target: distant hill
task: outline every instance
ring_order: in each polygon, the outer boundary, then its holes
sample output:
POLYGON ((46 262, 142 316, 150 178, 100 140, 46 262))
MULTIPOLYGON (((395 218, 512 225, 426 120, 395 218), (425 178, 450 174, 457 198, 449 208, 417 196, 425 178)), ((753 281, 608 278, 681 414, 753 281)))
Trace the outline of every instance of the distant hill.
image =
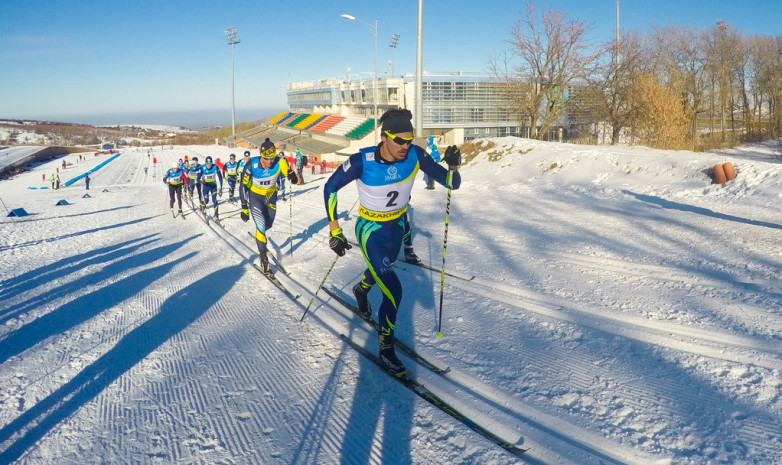
POLYGON ((147 146, 168 144, 173 145, 188 145, 213 143, 215 139, 203 131, 196 131, 172 126, 150 125, 93 126, 82 124, 45 121, 10 119, 0 119, 0 146, 32 145, 93 146, 101 145, 105 143, 114 143, 120 146, 147 146))

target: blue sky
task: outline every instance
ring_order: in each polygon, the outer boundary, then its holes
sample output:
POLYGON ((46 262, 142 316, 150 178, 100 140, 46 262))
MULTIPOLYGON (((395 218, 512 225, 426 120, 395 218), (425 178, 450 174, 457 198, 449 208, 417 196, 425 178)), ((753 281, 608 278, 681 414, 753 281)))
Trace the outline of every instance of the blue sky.
MULTIPOLYGON (((338 0, 330 1, 236 1, 104 0, 97 2, 54 0, 6 0, 0 16, 0 118, 50 119, 97 124, 147 123, 192 125, 201 118, 204 123, 230 125, 231 51, 222 31, 235 25, 241 42, 236 47, 235 84, 237 120, 247 121, 271 116, 286 108, 286 82, 343 76, 350 67, 354 73, 373 71, 373 32, 364 24, 339 18, 344 12, 372 24, 378 18, 378 74, 383 75, 392 57, 396 74, 415 72, 417 0, 400 0, 393 2, 338 0), (401 35, 396 50, 388 46, 393 32, 401 35)), ((428 72, 487 72, 488 57, 506 51, 510 28, 522 17, 526 3, 522 0, 424 0, 423 68, 428 72)), ((646 32, 652 27, 672 24, 705 29, 722 19, 744 34, 782 35, 782 2, 742 2, 734 0, 620 0, 620 28, 646 32)), ((592 36, 597 43, 613 38, 615 25, 615 0, 534 0, 537 10, 552 8, 565 10, 571 18, 594 23, 592 36)))

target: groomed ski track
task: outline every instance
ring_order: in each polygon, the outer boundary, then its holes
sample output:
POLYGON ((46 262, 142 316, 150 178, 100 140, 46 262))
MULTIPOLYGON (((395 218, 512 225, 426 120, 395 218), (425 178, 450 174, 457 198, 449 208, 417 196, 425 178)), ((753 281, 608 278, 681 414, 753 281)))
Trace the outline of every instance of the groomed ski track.
MULTIPOLYGON (((749 371, 782 369, 782 351, 773 339, 725 335, 719 326, 740 323, 715 320, 715 330, 695 328, 651 314, 670 310, 644 302, 627 302, 628 314, 607 312, 588 297, 588 282, 611 282, 616 288, 598 299, 613 307, 623 286, 654 285, 662 292, 699 292, 704 302, 742 296, 742 312, 763 312, 749 305, 756 287, 771 282, 719 272, 698 276, 674 263, 647 263, 640 253, 635 257, 584 248, 578 253, 562 253, 544 244, 548 222, 567 223, 567 213, 541 195, 532 210, 542 218, 527 237, 506 237, 487 231, 459 230, 459 215, 514 216, 513 208, 499 204, 490 211, 462 212, 454 192, 447 262, 448 271, 477 278, 469 282, 447 277, 443 339, 434 339, 440 274, 399 262, 395 266, 404 281, 408 310, 399 314, 399 337, 428 358, 452 369, 444 376, 406 362, 417 380, 498 435, 531 449, 519 461, 405 390, 339 340, 341 332, 374 350, 377 341, 363 323, 322 292, 304 322, 297 322, 327 268, 312 265, 331 262, 322 203, 322 176, 304 176, 308 184, 293 187, 294 215, 289 219, 289 203, 279 201, 271 248, 292 275, 275 274, 290 291, 302 295, 298 304, 288 299, 249 264, 256 256, 254 244, 245 233, 253 227, 236 217, 223 220, 227 228, 171 218, 161 174, 178 157, 211 154, 206 146, 152 152, 160 163, 153 165, 144 151, 128 151, 93 176, 90 199, 82 199, 83 182, 65 190, 36 193, 34 215, 4 224, 9 236, 0 256, 10 266, 0 276, 0 463, 78 463, 85 457, 100 457, 107 463, 274 463, 297 464, 465 463, 606 464, 702 463, 711 455, 740 463, 765 463, 763 442, 781 436, 780 418, 724 395, 718 386, 693 377, 683 390, 677 364, 704 364, 707 370, 739 370, 751 362, 749 371), (711 428, 720 439, 702 438, 701 450, 686 452, 693 438, 680 439, 681 455, 672 461, 671 451, 681 428, 690 433, 711 428), (480 266, 481 255, 516 247, 519 253, 491 259, 519 271, 509 276, 480 266), (704 408, 721 409, 725 423, 705 426, 709 418, 688 418, 688 412, 704 408), (577 267, 585 277, 585 284, 558 282, 556 269, 577 267), (633 423, 659 422, 659 437, 637 437, 633 423), (502 325, 485 326, 482 313, 503 314, 502 325), (497 363, 492 353, 514 353, 516 364, 497 363), (668 441, 664 450, 645 450, 646 441, 668 441), (647 305, 650 316, 645 319, 628 310, 647 305), (50 260, 38 263, 37 247, 46 247, 50 260), (53 204, 63 197, 74 198, 66 210, 53 204)), ((414 192, 412 215, 417 253, 434 268, 441 266, 444 190, 424 191, 419 181, 414 192)), ((327 282, 351 298, 350 289, 365 267, 356 247, 338 261, 327 282)), ((343 227, 351 235, 355 187, 340 192, 343 227)), ((595 209, 608 220, 626 205, 613 204, 595 209)), ((683 224, 681 235, 699 235, 683 224)), ((376 288, 370 296, 376 309, 379 299, 376 288)))

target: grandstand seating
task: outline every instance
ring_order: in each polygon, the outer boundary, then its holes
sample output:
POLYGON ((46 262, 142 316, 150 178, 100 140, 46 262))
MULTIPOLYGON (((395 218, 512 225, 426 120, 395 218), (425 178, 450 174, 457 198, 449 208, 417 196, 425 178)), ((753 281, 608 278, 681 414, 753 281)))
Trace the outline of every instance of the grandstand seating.
POLYGON ((263 124, 245 131, 230 139, 226 137, 226 143, 244 148, 257 149, 267 137, 285 152, 300 148, 304 153, 317 154, 324 154, 335 153, 350 146, 350 140, 359 141, 371 133, 375 126, 375 120, 357 116, 342 116, 317 113, 282 112, 267 120, 267 124, 263 124))
POLYGON ((353 139, 360 139, 367 135, 375 128, 375 119, 368 119, 352 130, 345 134, 345 137, 353 139))
POLYGON ((293 127, 300 122, 310 116, 310 114, 309 114, 303 113, 305 114, 300 114, 284 124, 289 127, 293 127))
POLYGON ((281 126, 281 125, 285 124, 298 116, 298 114, 292 112, 287 114, 288 115, 284 117, 275 123, 273 123, 281 126))
POLYGON ((314 125, 308 129, 314 132, 324 132, 336 124, 345 118, 343 116, 327 115, 325 118, 319 121, 314 125))
POLYGON ((309 130, 321 121, 327 118, 329 116, 327 115, 318 115, 319 117, 312 122, 308 124, 304 127, 305 130, 309 130))
POLYGON ((343 136, 357 127, 357 126, 366 121, 364 118, 358 117, 346 117, 331 128, 325 131, 326 134, 330 134, 339 136, 343 136))
POLYGON ((313 124, 324 116, 321 114, 311 114, 293 126, 298 129, 305 129, 313 124))
POLYGON ((285 111, 268 120, 268 122, 272 124, 276 124, 280 121, 292 113, 285 111))

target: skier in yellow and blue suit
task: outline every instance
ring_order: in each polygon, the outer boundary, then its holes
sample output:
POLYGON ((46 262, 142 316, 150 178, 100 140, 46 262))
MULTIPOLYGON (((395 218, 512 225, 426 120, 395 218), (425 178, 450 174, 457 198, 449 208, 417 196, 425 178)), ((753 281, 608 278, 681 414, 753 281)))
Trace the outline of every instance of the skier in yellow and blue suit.
POLYGON ((381 143, 376 147, 368 147, 353 155, 334 172, 325 185, 324 197, 331 235, 329 247, 341 257, 350 248, 337 219, 337 191, 352 181, 356 181, 360 204, 355 232, 368 268, 353 289, 361 317, 372 318, 367 295, 374 283, 382 290, 383 298, 378 311, 379 335, 379 357, 385 368, 392 375, 401 377, 406 375, 406 368, 396 356, 393 343, 396 318, 402 295, 402 285, 391 266, 399 253, 404 233, 404 218, 415 177, 419 169, 441 184, 458 190, 462 179, 456 169, 461 163, 461 153, 455 145, 447 148, 444 158, 450 169, 440 166, 420 147, 411 143, 414 137, 410 110, 394 109, 386 112, 381 118, 381 143))
POLYGON ((243 221, 249 221, 251 211, 256 228, 255 237, 259 253, 261 265, 265 274, 271 275, 267 253, 267 231, 272 227, 276 213, 277 187, 277 180, 280 175, 287 176, 291 183, 296 184, 297 176, 289 167, 287 163, 281 160, 277 155, 275 146, 267 137, 260 148, 260 156, 251 158, 245 164, 240 177, 241 183, 240 191, 241 211, 240 216, 243 221))
POLYGON ((218 219, 218 204, 217 197, 222 195, 223 181, 222 171, 214 164, 211 156, 206 156, 205 163, 198 174, 197 181, 200 184, 203 197, 201 208, 202 213, 206 214, 206 206, 208 206, 211 198, 214 209, 214 217, 218 219))

